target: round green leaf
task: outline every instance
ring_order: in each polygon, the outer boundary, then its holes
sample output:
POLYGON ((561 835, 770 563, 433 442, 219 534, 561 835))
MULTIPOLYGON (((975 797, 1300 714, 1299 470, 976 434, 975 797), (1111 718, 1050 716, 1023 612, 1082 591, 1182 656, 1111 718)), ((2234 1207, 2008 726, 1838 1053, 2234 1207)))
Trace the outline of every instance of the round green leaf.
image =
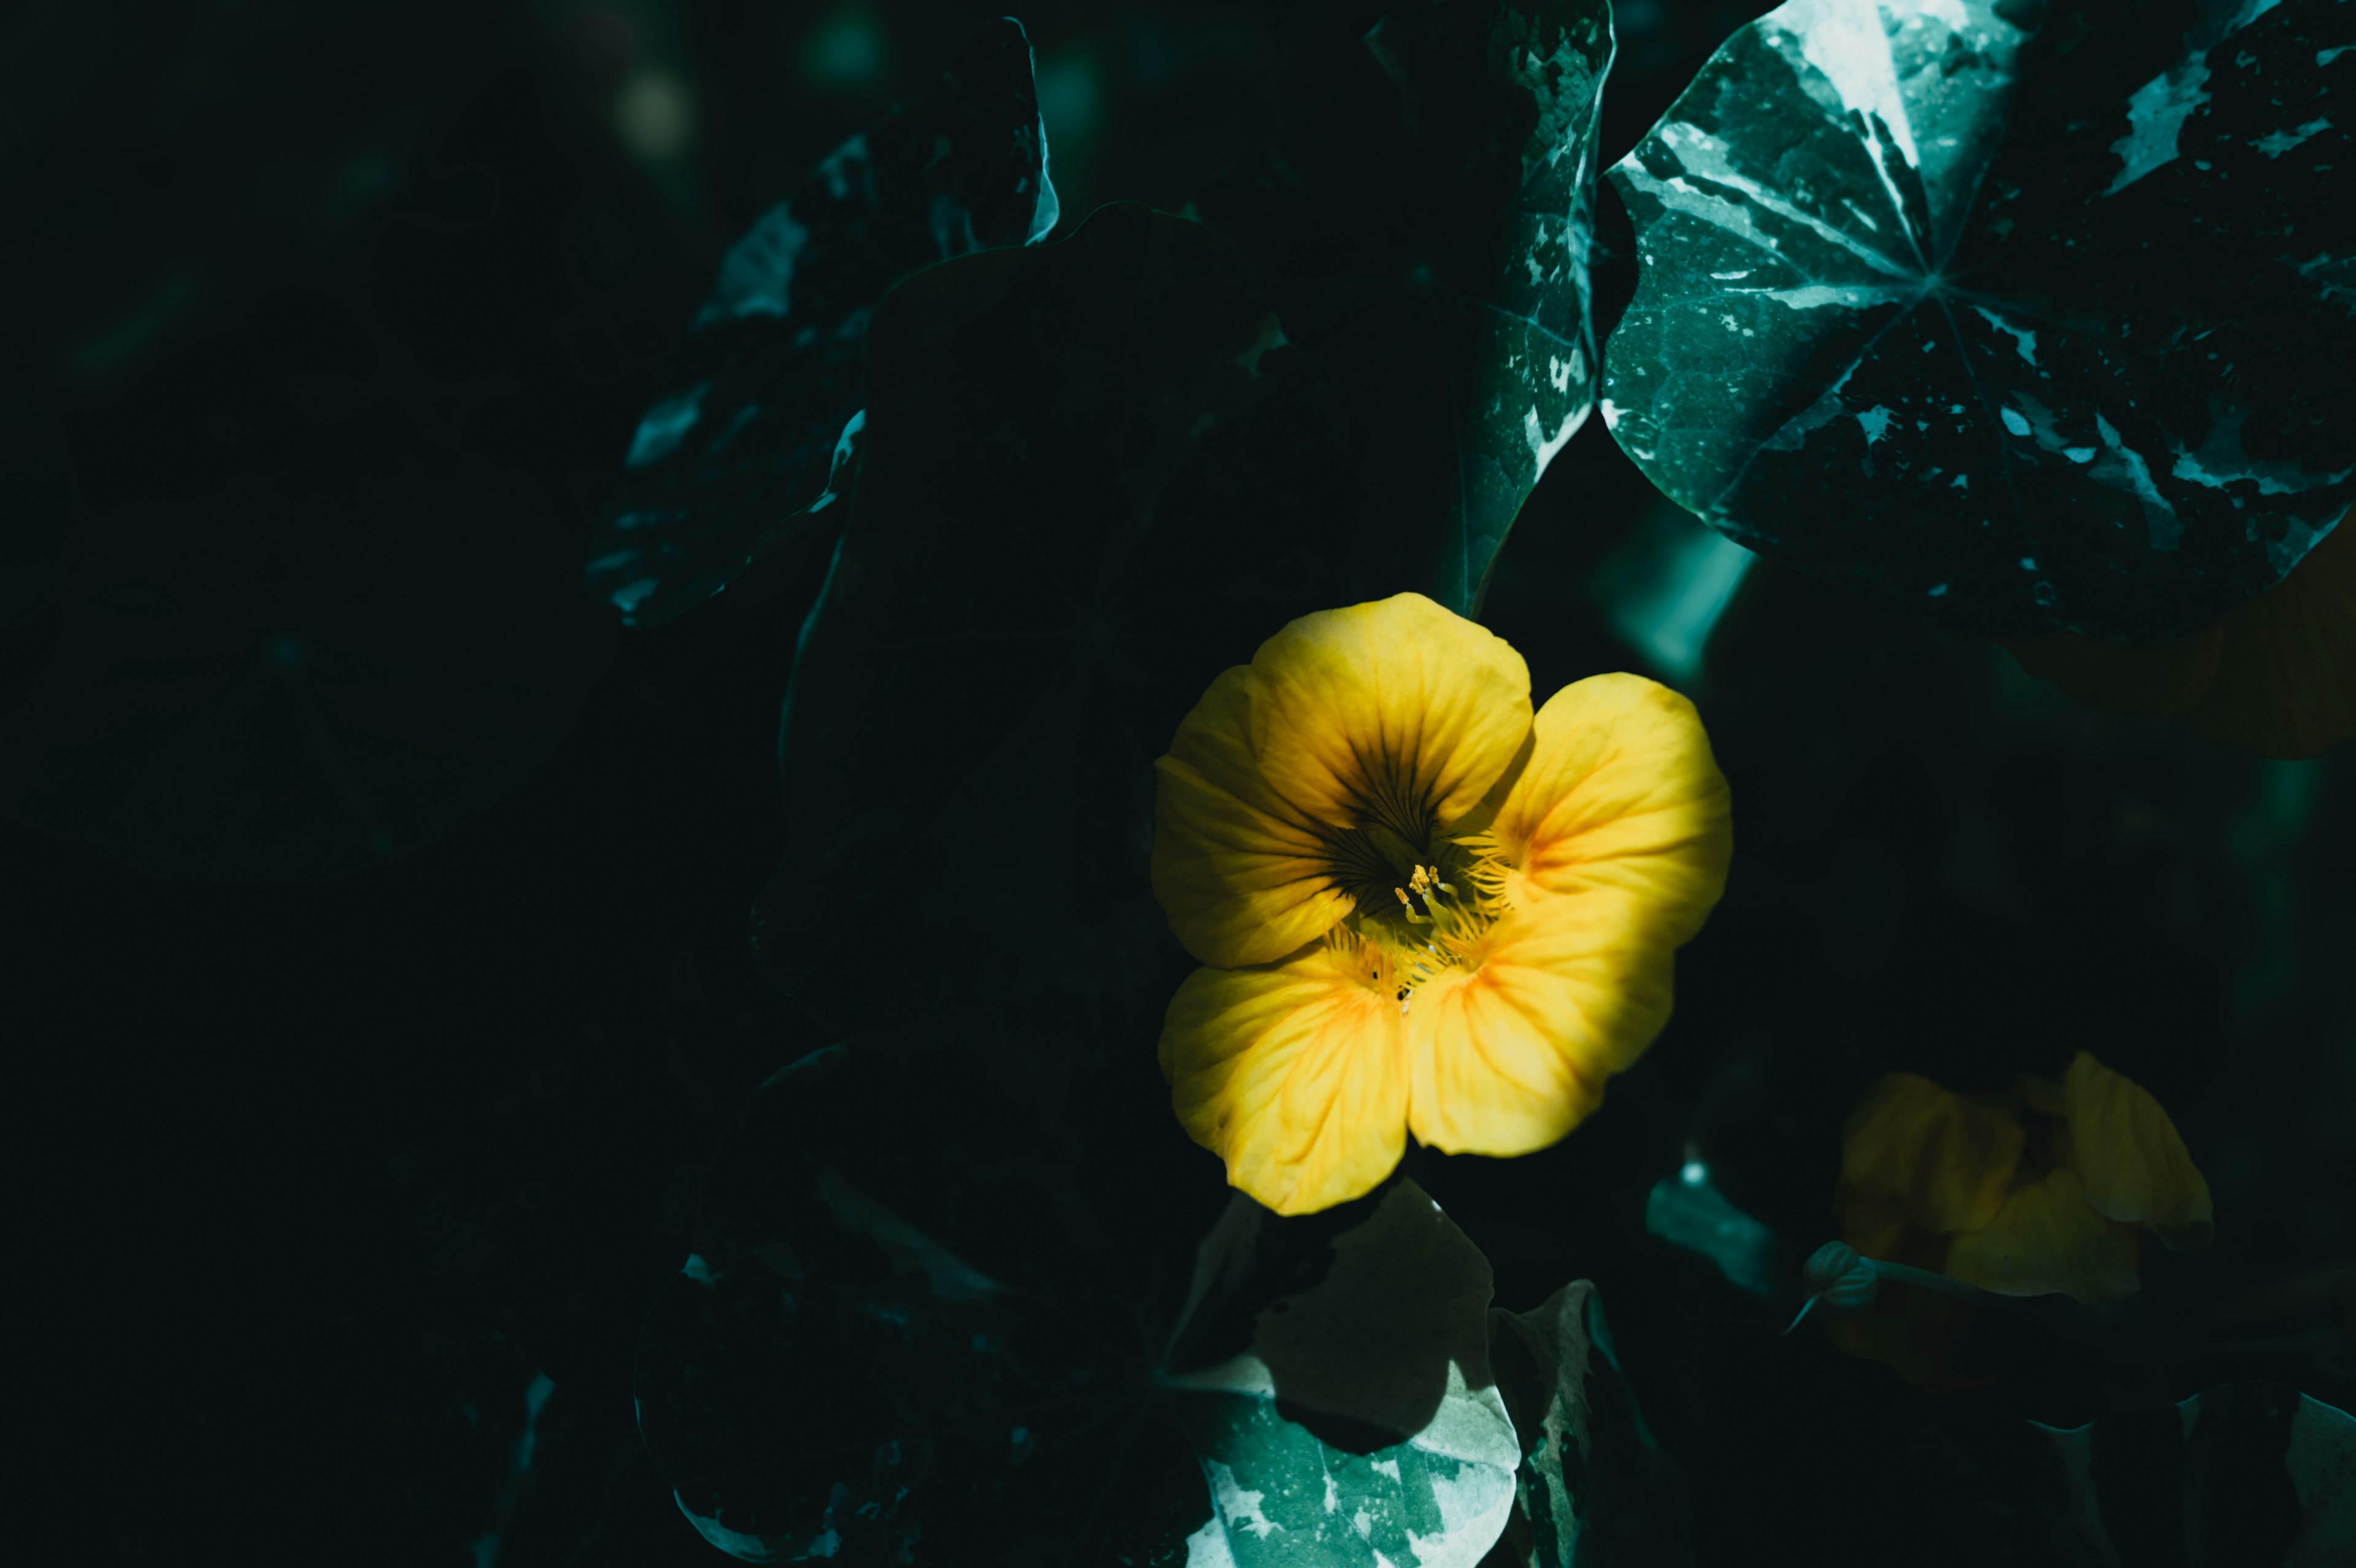
POLYGON ((1637 295, 1609 343, 1602 411, 1618 442, 1657 485, 1733 539, 1780 562, 1858 588, 1945 626, 2017 637, 2066 628, 2122 643, 2181 637, 2286 575, 2356 496, 2356 151, 2344 102, 2356 70, 2340 0, 2252 0, 2204 8, 2145 0, 1794 0, 1735 34, 1612 176, 1635 221, 1642 270, 1637 295))

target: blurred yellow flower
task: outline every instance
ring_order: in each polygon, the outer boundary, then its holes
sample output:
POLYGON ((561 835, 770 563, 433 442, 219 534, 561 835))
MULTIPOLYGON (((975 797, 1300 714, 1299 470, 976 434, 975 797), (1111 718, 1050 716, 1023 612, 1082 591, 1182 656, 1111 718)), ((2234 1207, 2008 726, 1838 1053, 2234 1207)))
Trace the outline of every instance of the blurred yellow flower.
POLYGON ((1446 1151, 1514 1156, 1553 1144, 1598 1105, 1605 1078, 1631 1064, 1666 1022, 1674 949, 1695 934, 1722 891, 1731 846, 1729 795, 1690 702, 1655 683, 1628 675, 1598 676, 1565 688, 1533 715, 1525 661, 1498 637, 1415 593, 1298 619, 1213 683, 1159 761, 1152 884, 1181 943, 1204 964, 1172 1001, 1158 1049, 1178 1115, 1194 1139, 1226 1159, 1230 1182, 1280 1213, 1312 1212, 1369 1191, 1397 1165, 1408 1134, 1446 1151))
POLYGON ((2122 712, 2187 719, 2196 735, 2276 758, 2308 758, 2356 737, 2356 527, 2345 517, 2279 584, 2243 603, 2190 639, 2150 647, 2123 647, 2069 633, 2008 645, 2023 669, 2064 689, 2087 705, 2122 712))
MULTIPOLYGON (((2118 1300, 2137 1290, 2136 1227, 2151 1230, 2173 1249, 2205 1246, 2214 1234, 2209 1188, 2167 1114, 2147 1091, 2080 1051, 2060 1083, 2024 1076, 2009 1099, 1992 1101, 1959 1095, 1913 1073, 1889 1073, 1866 1093, 1848 1118, 1835 1204, 1843 1240, 1865 1256, 1931 1269, 1997 1295, 2022 1296, 2059 1293, 2088 1304, 2118 1300)), ((1837 1341, 1854 1352, 1890 1363, 1914 1381, 1930 1373, 1923 1332, 1946 1307, 1908 1292, 1866 1314, 1827 1326, 1837 1341)))

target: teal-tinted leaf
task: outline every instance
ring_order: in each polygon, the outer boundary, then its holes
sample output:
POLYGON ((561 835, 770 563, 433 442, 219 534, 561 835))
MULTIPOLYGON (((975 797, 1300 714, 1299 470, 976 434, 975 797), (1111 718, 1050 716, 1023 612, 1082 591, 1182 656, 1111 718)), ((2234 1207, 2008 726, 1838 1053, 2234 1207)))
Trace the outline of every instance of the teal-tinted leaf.
POLYGON ((1359 512, 1390 512, 1436 535, 1419 564, 1418 586, 1462 613, 1476 608, 1494 555, 1539 475, 1590 411, 1597 357, 1589 315, 1588 272, 1597 112, 1614 44, 1606 0, 1414 0, 1386 16, 1348 56, 1283 145, 1201 193, 1195 205, 1207 222, 1239 240, 1265 274, 1288 336, 1307 351, 1348 415, 1359 512))
POLYGON ((693 1249, 649 1312, 637 1351, 639 1431, 690 1521, 714 1546, 750 1562, 829 1556, 846 1563, 1303 1563, 1316 1565, 1419 1562, 1475 1563, 1505 1524, 1521 1452, 1487 1366, 1488 1264, 1424 1194, 1407 1182, 1321 1215, 1284 1220, 1237 1196, 1201 1245, 1183 1307, 1164 1296, 1183 1275, 1168 1254, 1205 1226, 1120 1157, 1119 1124, 1076 1120, 1019 1069, 966 1050, 944 1051, 920 1062, 834 1046, 801 1060, 766 1083, 713 1169, 699 1206, 693 1249))
POLYGON ((2278 1383, 2240 1381, 2211 1387, 2171 1407, 2124 1412, 2068 1430, 2027 1421, 1934 1428, 1924 1455, 1933 1480, 1951 1499, 1942 1516, 1957 1549, 1954 1560, 2051 1563, 2166 1562, 2203 1568, 2230 1563, 2268 1564, 2277 1568, 2323 1568, 2356 1558, 2356 1422, 2348 1413, 2278 1383))
POLYGON ((1639 232, 1642 282, 1610 344, 1602 409, 1623 449, 1678 503, 1769 559, 1858 588, 1945 626, 2021 637, 2065 628, 2126 643, 2180 637, 2284 577, 2356 496, 2356 302, 2348 270, 2356 252, 2356 118, 2341 109, 2356 73, 2340 0, 2190 8, 2144 0, 1794 0, 1734 35, 1613 176, 1639 232))
POLYGON ((1708 1168, 1697 1159, 1689 1159, 1676 1176, 1657 1181, 1647 1197, 1645 1230, 1665 1241, 1709 1258, 1730 1282, 1762 1297, 1780 1294, 1787 1285, 1783 1246, 1772 1230, 1734 1206, 1716 1186, 1708 1168))
MULTIPOLYGON (((1190 1541, 1190 1562, 1252 1568, 1258 1564, 1342 1565, 1415 1563, 1472 1568, 1496 1541, 1513 1507, 1520 1445, 1489 1369, 1485 1317, 1492 1272, 1480 1253, 1414 1182, 1402 1180, 1384 1190, 1368 1212, 1307 1259, 1323 1274, 1257 1308, 1247 1349, 1210 1365, 1196 1365, 1206 1339, 1190 1317, 1162 1383, 1201 1461, 1215 1514, 1190 1541)), ((1219 1291, 1205 1284, 1250 1276, 1253 1251, 1285 1245, 1292 1225, 1240 1197, 1203 1250, 1194 1303, 1198 1316, 1216 1320, 1219 1291)))
POLYGON ((820 566, 841 513, 827 511, 839 439, 858 406, 865 325, 887 288, 915 269, 983 249, 1037 241, 1058 216, 1033 80, 1031 47, 1019 23, 1003 17, 975 34, 933 95, 840 146, 729 251, 665 389, 636 430, 624 477, 600 517, 588 550, 585 581, 592 599, 617 606, 628 625, 659 625, 724 589, 753 558, 782 552, 813 556, 820 566))
POLYGON ((1531 1313, 1490 1312, 1491 1360, 1525 1451, 1512 1517, 1490 1563, 1491 1568, 1569 1568, 1580 1565, 1672 1568, 1691 1562, 1691 1548, 1676 1476, 1641 1415, 1614 1347, 1594 1285, 1582 1279, 1564 1287, 1531 1313))
MULTIPOLYGON (((848 1563, 1072 1563, 1173 1561, 1209 1510, 1183 1442, 1156 1402, 1141 1322, 1155 1242, 1171 1232, 1151 1201, 1129 1206, 1158 1228, 1104 1240, 1116 1207, 1086 1200, 1074 1158, 1103 1140, 1059 1141, 1055 1113, 1023 1076, 967 1052, 948 1052, 925 1064, 916 1091, 904 1062, 836 1047, 812 1054, 769 1081, 719 1160, 700 1207, 692 1251, 649 1312, 637 1351, 639 1432, 689 1519, 714 1546, 749 1562, 828 1557, 848 1563)), ((1127 1189, 1126 1171, 1100 1164, 1092 1174, 1127 1189)))

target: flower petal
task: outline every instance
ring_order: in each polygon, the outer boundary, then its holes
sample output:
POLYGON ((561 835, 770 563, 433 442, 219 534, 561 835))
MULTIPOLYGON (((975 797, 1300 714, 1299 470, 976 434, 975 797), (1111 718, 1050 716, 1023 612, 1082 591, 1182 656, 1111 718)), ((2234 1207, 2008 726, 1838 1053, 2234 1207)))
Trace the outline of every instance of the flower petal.
POLYGON ((2034 1296, 2059 1292, 2086 1303, 2121 1300, 2138 1289, 2135 1232, 2131 1228, 2104 1217, 2087 1204, 2084 1188, 2076 1172, 2065 1167, 2010 1193, 1990 1225, 1955 1237, 1947 1253, 1946 1274, 2001 1296, 2034 1296))
POLYGON ((1933 1233, 1976 1231, 1993 1222, 2007 1199, 2026 1138, 2019 1117, 1965 1098, 1916 1074, 1898 1072, 1882 1077, 1854 1107, 1845 1127, 1841 1184, 1863 1193, 1892 1199, 1910 1223, 1933 1233))
POLYGON ((1870 1190, 1845 1181, 1836 1185, 1833 1207, 1840 1240, 1866 1257, 1882 1261, 1917 1263, 1909 1253, 1933 1249, 1944 1259, 1944 1240, 1911 1221, 1899 1200, 1888 1193, 1870 1190))
POLYGON ((2173 1248, 2203 1246, 2214 1236, 2211 1192, 2172 1123, 2152 1094, 2123 1075, 2106 1068, 2089 1053, 2079 1051, 2064 1077, 2062 1093, 2071 1148, 2069 1163, 2083 1181, 2086 1203, 2095 1211, 2121 1222, 2148 1225, 2173 1248))
POLYGON ((1182 985, 1168 1010, 1160 1043, 1161 1063, 1180 1120, 1194 1141, 1226 1159, 1229 1182, 1279 1214, 1320 1211, 1369 1191, 1393 1169, 1404 1149, 1408 1086, 1399 1049, 1397 1001, 1322 944, 1278 964, 1238 969, 1200 968, 1182 985))
POLYGON ((1665 1024, 1671 1008, 1673 954, 1660 944, 1631 940, 1626 927, 1587 900, 1547 901, 1505 916, 1469 955, 1467 968, 1445 970, 1419 987, 1407 1011, 1405 1039, 1410 1082, 1409 1126, 1420 1142, 1446 1151, 1503 1156, 1531 1152, 1558 1141, 1601 1104, 1605 1079, 1633 1064, 1665 1024))
POLYGON ((1405 593, 1385 600, 1309 615, 1294 621, 1261 645, 1253 659, 1252 749, 1263 777, 1281 797, 1312 820, 1338 827, 1377 823, 1426 849, 1432 833, 1470 813, 1508 765, 1531 731, 1527 667, 1520 655, 1496 635, 1417 593, 1405 593))
POLYGON ((2121 712, 2185 718, 2202 738, 2275 757, 2312 757, 2356 736, 2356 532, 2349 513, 2280 582, 2230 610, 2218 621, 2181 642, 2142 647, 2117 646, 2069 632, 2007 645, 2024 671, 2061 687, 2083 704, 2121 712))
POLYGON ((1158 760, 1151 882, 1176 936, 1196 960, 1223 967, 1269 962, 1320 938, 1351 911, 1353 901, 1335 882, 1330 852, 1309 823, 1267 784, 1250 752, 1253 678, 1250 667, 1235 667, 1222 674, 1180 725, 1169 754, 1158 760))
POLYGON ((2281 758, 2313 757, 2356 737, 2356 526, 2351 510, 2278 585, 2226 613, 2215 677, 2190 714, 2192 732, 2209 740, 2281 758))
POLYGON ((1507 893, 1519 904, 1531 894, 1614 899, 1624 919, 1673 947, 1695 935, 1723 891, 1731 851, 1730 795, 1693 704, 1683 696, 1641 676, 1612 674, 1588 677, 1556 693, 1535 716, 1533 751, 1499 805, 1492 828, 1515 876, 1507 881, 1507 893))

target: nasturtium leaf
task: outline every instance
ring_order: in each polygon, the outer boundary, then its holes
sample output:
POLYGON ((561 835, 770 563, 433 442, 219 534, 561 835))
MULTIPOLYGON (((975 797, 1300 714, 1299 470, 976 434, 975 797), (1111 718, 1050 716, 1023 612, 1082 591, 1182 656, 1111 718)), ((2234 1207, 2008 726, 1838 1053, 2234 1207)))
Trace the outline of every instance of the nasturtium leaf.
POLYGON ((1524 1450, 1515 1506, 1495 1553, 1488 1561, 1494 1568, 1583 1568, 1587 1564, 1671 1568, 1691 1562, 1689 1536, 1674 1472, 1641 1416, 1614 1345, 1593 1282, 1581 1280, 1562 1287, 1533 1312, 1490 1311, 1490 1360, 1524 1450))
POLYGON ((1944 1495, 1943 1522, 1954 1562, 2265 1564, 2269 1568, 2324 1568, 2356 1557, 2356 1422, 2349 1413, 2278 1383, 2239 1381, 2211 1387, 2172 1406, 2117 1413, 2076 1428, 2060 1429, 2031 1421, 1961 1424, 1933 1429, 1922 1455, 1933 1488, 1944 1495))
MULTIPOLYGON (((750 1562, 825 1557, 850 1563, 1174 1562, 1210 1510, 1183 1441, 1155 1402, 1144 1313, 1154 1278, 1183 1278, 1185 1239, 1197 1228, 1116 1158, 1104 1137, 1062 1138, 1055 1104, 1019 1072, 954 1049, 921 1064, 830 1046, 772 1077, 717 1161, 698 1206, 691 1253, 651 1308, 637 1343, 637 1397, 640 1435, 690 1520, 712 1544, 750 1562), (1137 1195, 1125 1214, 1085 1183, 1091 1152, 1097 1179, 1137 1195)), ((1215 1189, 1194 1192, 1193 1211, 1215 1210, 1215 1189)))
POLYGON ((2344 108, 2356 79, 2346 5, 2334 0, 1794 0, 1733 35, 1639 146, 1610 172, 1637 227, 1641 283, 1608 346, 1602 411, 1621 445, 1656 485, 1725 534, 1773 560, 1855 587, 1944 626, 2012 637, 2066 629, 2120 643, 2180 638, 2286 575, 2356 494, 2356 115, 2344 108))
MULTIPOLYGON (((952 1046, 922 1061, 838 1045, 811 1053, 768 1081, 717 1160, 699 1200, 691 1253, 649 1311, 637 1351, 639 1431, 690 1521, 714 1546, 750 1562, 826 1556, 847 1563, 1477 1563, 1506 1527, 1524 1450, 1489 1368, 1490 1267, 1471 1241, 1410 1181, 1314 1216, 1285 1220, 1237 1195, 1214 1224, 1218 1186, 1146 1180, 1118 1124, 1079 1119, 1007 1064, 952 1046), (1179 1301, 1186 1239, 1198 1232, 1190 1286, 1179 1301)), ((1547 1391, 1561 1381, 1542 1346, 1547 1391)), ((1579 1365, 1561 1385, 1578 1399, 1579 1365)))
POLYGON ((1608 0, 1408 0, 1378 21, 1307 102, 1301 124, 1275 148, 1199 193, 1194 209, 1245 247, 1266 278, 1287 336, 1307 352, 1346 412, 1356 485, 1333 503, 1359 514, 1389 510, 1438 530, 1414 584, 1460 613, 1476 610, 1494 556, 1541 473, 1590 414, 1598 357, 1589 316, 1588 269, 1598 108, 1613 47, 1608 0))
POLYGON ((974 35, 933 94, 840 146, 728 251, 711 295, 695 318, 665 389, 637 427, 623 478, 596 522, 584 578, 592 599, 618 606, 627 625, 653 626, 675 618, 726 587, 753 558, 833 536, 845 427, 858 411, 866 322, 891 284, 919 268, 980 250, 1037 242, 1058 217, 1033 85, 1031 46, 1019 22, 1002 17, 974 35))
MULTIPOLYGON (((1372 1212, 1332 1239, 1313 1261, 1324 1270, 1311 1285, 1280 1296, 1255 1312, 1248 1349, 1204 1367, 1180 1351, 1159 1379, 1200 1460, 1215 1513, 1189 1544, 1205 1561, 1224 1565, 1298 1564, 1317 1568, 1389 1563, 1474 1568, 1497 1540, 1514 1506, 1522 1448, 1489 1369, 1486 1320, 1492 1270, 1478 1250, 1413 1181, 1402 1180, 1351 1208, 1372 1212)), ((1228 1258, 1290 1225, 1241 1196, 1205 1247, 1197 1280, 1233 1274, 1228 1258)), ((1191 1323, 1181 1323, 1178 1344, 1186 1348, 1191 1323)))

